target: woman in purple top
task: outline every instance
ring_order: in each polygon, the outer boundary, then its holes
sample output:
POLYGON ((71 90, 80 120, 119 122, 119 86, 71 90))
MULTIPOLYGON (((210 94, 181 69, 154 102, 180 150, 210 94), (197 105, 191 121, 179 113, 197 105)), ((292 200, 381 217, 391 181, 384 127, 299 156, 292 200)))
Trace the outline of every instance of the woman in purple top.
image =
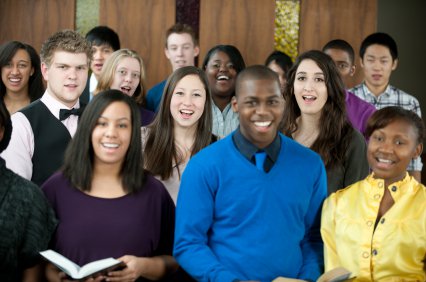
POLYGON ((127 49, 121 49, 114 52, 107 60, 102 69, 97 86, 94 92, 94 95, 106 90, 112 89, 116 89, 121 91, 125 94, 132 97, 137 103, 139 107, 141 115, 141 122, 142 126, 150 124, 154 118, 154 112, 150 111, 145 108, 146 103, 145 98, 146 89, 145 80, 145 67, 142 59, 135 51, 127 49))
MULTIPOLYGON (((168 279, 168 275, 177 269, 177 264, 172 256, 174 224, 174 203, 162 184, 149 174, 144 172, 141 147, 140 116, 138 107, 130 97, 117 90, 108 90, 96 96, 88 106, 82 116, 75 136, 66 151, 63 168, 43 184, 42 188, 55 211, 59 222, 51 247, 58 252, 80 265, 108 257, 114 257, 126 263, 126 268, 108 273, 108 275, 95 280, 122 281, 140 281, 168 279)), ((49 263, 46 270, 48 281, 58 281, 66 275, 49 263)))

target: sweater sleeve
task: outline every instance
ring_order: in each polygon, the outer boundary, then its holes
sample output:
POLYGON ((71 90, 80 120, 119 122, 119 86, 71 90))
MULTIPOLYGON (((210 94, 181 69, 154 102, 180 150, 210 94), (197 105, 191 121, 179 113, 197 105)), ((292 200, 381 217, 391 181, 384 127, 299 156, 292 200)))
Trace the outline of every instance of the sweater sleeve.
POLYGON ((174 254, 178 262, 188 273, 198 281, 232 281, 238 278, 231 270, 225 268, 219 261, 208 245, 208 234, 213 223, 215 200, 215 195, 218 185, 217 174, 213 168, 209 168, 204 164, 197 161, 201 159, 191 159, 186 168, 183 174, 177 202, 174 254))
POLYGON ((365 178, 369 173, 369 165, 367 159, 367 146, 364 138, 358 131, 354 130, 353 133, 352 140, 347 151, 345 158, 345 163, 344 174, 345 172, 343 187, 339 188, 344 188, 365 178))
POLYGON ((316 281, 322 272, 323 270, 323 245, 320 232, 320 225, 322 205, 327 193, 327 178, 325 169, 321 160, 317 173, 317 179, 315 183, 309 205, 309 211, 305 217, 305 235, 301 243, 301 245, 303 256, 303 264, 298 276, 299 279, 311 281, 316 281))

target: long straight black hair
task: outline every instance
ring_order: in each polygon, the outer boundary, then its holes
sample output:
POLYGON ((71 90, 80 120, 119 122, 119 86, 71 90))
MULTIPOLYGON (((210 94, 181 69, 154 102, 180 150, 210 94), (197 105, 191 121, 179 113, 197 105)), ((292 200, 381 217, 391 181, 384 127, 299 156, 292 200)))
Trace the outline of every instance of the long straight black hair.
POLYGON ((94 167, 94 151, 92 143, 92 133, 101 115, 108 106, 115 102, 123 102, 129 106, 131 114, 131 121, 132 127, 130 144, 121 168, 121 172, 122 184, 125 190, 130 193, 136 192, 142 188, 144 183, 144 176, 143 161, 141 145, 141 134, 140 113, 139 108, 134 100, 130 97, 117 90, 107 90, 95 96, 85 109, 80 119, 76 133, 69 145, 65 153, 64 164, 62 170, 65 177, 77 188, 84 191, 90 191, 93 175, 94 167))
POLYGON ((174 90, 181 79, 189 75, 194 75, 198 77, 203 84, 206 91, 206 100, 203 113, 198 121, 195 136, 194 146, 191 149, 191 157, 208 145, 216 140, 212 133, 212 101, 211 94, 206 76, 203 70, 193 66, 187 66, 178 69, 173 72, 168 79, 164 89, 159 110, 155 119, 149 127, 149 135, 146 141, 144 150, 145 164, 146 169, 155 175, 160 175, 163 180, 170 178, 173 172, 173 164, 179 165, 182 161, 182 157, 176 149, 174 135, 174 120, 170 111, 170 105, 174 90))
MULTIPOLYGON (((30 77, 28 83, 28 94, 31 101, 32 102, 39 98, 44 94, 45 88, 43 83, 41 70, 40 65, 40 58, 35 49, 30 45, 17 41, 11 41, 4 44, 0 47, 0 69, 7 65, 10 62, 17 52, 17 51, 21 49, 26 51, 30 58, 31 66, 34 71, 30 77)), ((2 80, 0 78, 0 98, 3 99, 6 94, 7 90, 2 80)))

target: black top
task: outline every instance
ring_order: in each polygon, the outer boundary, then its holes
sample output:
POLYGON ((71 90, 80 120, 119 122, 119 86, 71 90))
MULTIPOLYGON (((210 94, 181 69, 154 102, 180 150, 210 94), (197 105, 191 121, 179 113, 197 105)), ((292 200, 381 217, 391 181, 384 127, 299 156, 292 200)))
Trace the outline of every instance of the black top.
POLYGON ((235 145, 240 153, 251 162, 255 165, 255 159, 254 155, 258 152, 263 150, 267 155, 264 164, 264 171, 269 172, 275 163, 278 157, 281 147, 281 143, 278 133, 273 142, 263 149, 259 149, 244 137, 241 133, 239 127, 235 132, 232 137, 235 145))
POLYGON ((24 179, 6 168, 4 159, 0 158, 0 281, 22 281, 22 274, 25 269, 33 266, 40 261, 38 252, 47 249, 48 244, 56 226, 56 220, 52 209, 39 188, 33 183, 24 179))
MULTIPOLYGON (((34 137, 34 152, 32 157, 33 169, 31 181, 32 181, 38 185, 40 185, 62 166, 63 162, 63 157, 68 144, 71 140, 71 136, 65 125, 52 114, 43 102, 37 100, 21 111, 27 118, 31 126, 34 137)), ((83 109, 84 105, 79 105, 83 109)))

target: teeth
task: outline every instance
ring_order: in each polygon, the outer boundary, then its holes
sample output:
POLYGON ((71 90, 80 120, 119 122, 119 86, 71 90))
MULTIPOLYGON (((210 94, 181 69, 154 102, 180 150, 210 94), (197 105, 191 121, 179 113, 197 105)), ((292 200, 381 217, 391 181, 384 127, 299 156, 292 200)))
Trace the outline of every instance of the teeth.
POLYGON ((186 114, 193 114, 193 111, 187 110, 182 110, 179 112, 186 114))
POLYGON ((131 91, 129 90, 132 88, 128 87, 124 86, 126 87, 122 87, 120 88, 127 91, 131 91))
POLYGON ((216 79, 221 80, 229 80, 229 77, 224 75, 221 75, 216 79))
POLYGON ((19 78, 10 78, 9 80, 12 82, 18 82, 22 80, 19 78))
POLYGON ((378 161, 382 163, 389 163, 389 164, 393 162, 390 160, 378 158, 378 161))
POLYGON ((302 95, 303 99, 308 100, 314 100, 317 98, 315 96, 309 95, 305 95, 307 96, 303 96, 302 95))
POLYGON ((262 122, 254 122, 255 125, 259 127, 266 127, 270 125, 271 123, 271 121, 266 121, 262 122))
POLYGON ((118 144, 110 143, 102 143, 103 146, 107 148, 118 148, 119 146, 118 144))

